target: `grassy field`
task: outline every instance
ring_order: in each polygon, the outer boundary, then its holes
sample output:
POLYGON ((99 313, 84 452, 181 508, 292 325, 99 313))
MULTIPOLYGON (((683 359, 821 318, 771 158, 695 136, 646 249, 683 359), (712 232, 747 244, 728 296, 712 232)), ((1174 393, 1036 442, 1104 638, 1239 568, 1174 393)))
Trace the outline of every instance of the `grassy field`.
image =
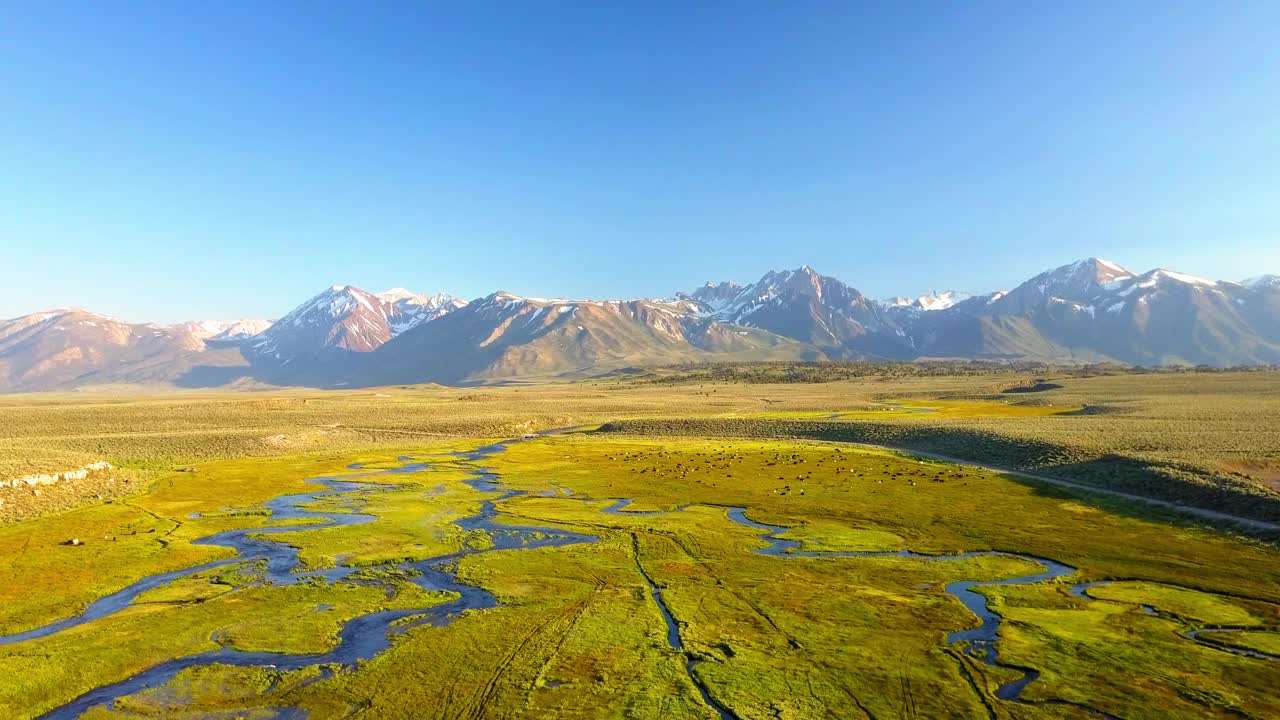
MULTIPOLYGON (((747 506, 751 519, 785 526, 810 549, 909 549, 940 554, 992 548, 1068 562, 1079 570, 1064 581, 988 590, 1008 621, 998 646, 1005 661, 1043 673, 1029 688, 1027 700, 1066 700, 1127 717, 1271 715, 1280 709, 1266 688, 1280 680, 1280 665, 1215 649, 1167 631, 1213 624, 1254 628, 1254 643, 1272 641, 1280 626, 1280 554, 1268 545, 1100 510, 1068 495, 1045 493, 987 472, 822 443, 707 440, 649 441, 587 433, 521 443, 487 461, 507 486, 530 492, 498 503, 503 523, 570 528, 598 536, 601 542, 555 549, 502 551, 468 557, 458 565, 461 579, 494 592, 501 604, 443 627, 409 630, 385 653, 352 669, 300 682, 295 671, 259 677, 242 668, 201 667, 89 717, 148 717, 175 703, 203 712, 296 705, 316 718, 343 717, 358 708, 373 717, 421 717, 422 708, 439 708, 436 716, 619 717, 713 717, 684 667, 688 657, 700 658, 693 677, 738 718, 819 717, 847 712, 875 717, 986 717, 1077 717, 1075 706, 1007 703, 992 696, 996 686, 1017 673, 984 665, 947 644, 946 635, 975 621, 944 589, 955 580, 991 580, 1028 574, 1035 564, 1011 555, 940 561, 911 558, 784 558, 754 554, 759 532, 728 520, 724 506, 747 506), (661 614, 646 591, 642 571, 660 586, 683 642, 683 654, 669 647, 661 614), (1125 578, 1126 582, 1094 588, 1088 601, 1067 592, 1075 581, 1125 578), (618 497, 634 498, 626 513, 602 513, 618 497), (1141 605, 1157 607, 1168 616, 1146 616, 1141 605)), ((296 652, 323 647, 343 619, 381 607, 428 602, 412 584, 392 583, 392 590, 345 583, 284 587, 246 585, 222 588, 213 575, 188 578, 171 590, 144 597, 120 614, 51 637, 0 648, 0 667, 30 667, 33 656, 50 659, 0 691, 5 708, 48 707, 162 659, 207 649, 211 636, 240 647, 296 652)), ((358 508, 381 518, 368 526, 294 533, 287 541, 302 546, 317 566, 355 560, 382 569, 416 553, 441 553, 466 542, 451 521, 494 495, 463 485, 465 463, 436 447, 416 451, 440 467, 400 476, 358 508), (369 537, 385 537, 390 545, 358 558, 369 537), (422 527, 434 528, 440 546, 424 545, 422 527), (420 512, 404 512, 412 494, 420 512)), ((178 507, 175 485, 137 501, 176 514, 217 505, 199 497, 178 507)), ((231 481, 233 506, 252 509, 262 498, 253 485, 231 481)), ((263 467, 260 479, 287 475, 264 459, 230 465, 263 467)))
POLYGON ((1232 373, 1049 377, 1061 389, 1005 395, 1036 378, 1012 374, 753 384, 619 379, 574 385, 472 389, 396 388, 362 392, 158 395, 136 398, 73 395, 0 397, 4 462, 25 473, 24 453, 38 448, 44 458, 107 459, 137 479, 128 494, 45 509, 0 527, 9 562, 0 564, 0 634, 22 632, 81 612, 89 603, 145 577, 231 557, 231 551, 194 542, 218 531, 279 525, 266 506, 273 498, 316 489, 306 479, 402 466, 402 455, 425 465, 417 471, 371 477, 375 489, 318 498, 308 511, 373 515, 366 524, 301 529, 269 536, 298 549, 299 570, 356 567, 345 579, 271 584, 252 561, 184 575, 140 595, 119 612, 39 638, 0 645, 0 717, 31 718, 166 661, 222 648, 295 654, 329 652, 346 622, 384 609, 433 607, 457 596, 414 581, 422 560, 472 549, 448 564, 462 583, 491 592, 497 607, 466 611, 451 622, 403 627, 386 650, 352 668, 322 663, 295 670, 204 664, 85 713, 88 718, 275 717, 275 708, 303 708, 311 717, 754 718, 871 717, 1084 718, 1094 709, 1125 718, 1280 716, 1280 662, 1230 651, 1232 647, 1273 654, 1280 643, 1280 550, 1265 542, 1170 519, 1142 506, 1007 478, 990 471, 827 441, 828 436, 777 438, 777 423, 935 443, 996 437, 977 454, 1022 447, 1028 454, 974 458, 1024 466, 1042 449, 1130 469, 1094 482, 1124 485, 1134 472, 1178 469, 1154 495, 1197 483, 1220 483, 1226 494, 1200 497, 1219 506, 1243 493, 1269 498, 1263 469, 1276 467, 1277 374, 1232 373), (1061 580, 981 588, 1001 616, 997 666, 947 636, 979 622, 947 589, 950 582, 1012 579, 1039 571, 1035 558, 1050 558, 1076 569, 1061 580), (493 500, 498 525, 590 534, 596 541, 539 549, 493 550, 492 534, 463 526, 493 500), (938 556, 993 550, 1005 553, 953 559, 896 556, 818 557, 762 555, 761 531, 732 521, 730 506, 757 522, 784 527, 801 552, 908 550, 938 556), (645 432, 580 432, 515 443, 505 452, 474 462, 454 453, 537 429, 603 423, 645 432), (481 465, 490 468, 514 497, 465 483, 481 465), (1014 702, 996 695, 1025 669, 1040 673, 1014 702), (1071 591, 1077 583, 1104 580, 1083 595, 1071 591))
POLYGON ((1202 489, 1192 501, 1233 509, 1275 505, 1280 494, 1280 372, 1103 374, 1081 377, 1078 370, 1052 377, 988 370, 979 374, 934 376, 869 375, 828 383, 695 382, 678 372, 663 373, 664 383, 626 377, 576 384, 464 389, 430 386, 354 391, 285 390, 259 393, 174 393, 113 395, 110 391, 0 396, 0 479, 76 468, 97 460, 114 463, 119 484, 62 490, 57 485, 15 492, 0 487, 0 522, 140 491, 170 470, 208 460, 403 447, 444 438, 503 437, 539 429, 638 419, 721 419, 718 432, 737 434, 749 419, 821 420, 833 414, 863 438, 919 449, 962 449, 966 458, 1154 493, 1181 497, 1190 486, 1202 489), (1037 379, 1061 386, 1048 392, 1006 393, 1007 389, 1031 386, 1037 379), (947 405, 955 401, 979 401, 984 408, 947 405), (905 412, 894 408, 934 407, 936 412, 905 412))

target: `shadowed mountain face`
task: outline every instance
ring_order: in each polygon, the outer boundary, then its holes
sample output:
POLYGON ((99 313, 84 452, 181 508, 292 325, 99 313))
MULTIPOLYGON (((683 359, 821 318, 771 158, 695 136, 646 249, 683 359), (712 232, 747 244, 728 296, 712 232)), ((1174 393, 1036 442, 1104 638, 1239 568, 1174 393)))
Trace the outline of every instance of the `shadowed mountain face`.
POLYGON ((283 365, 297 361, 304 362, 322 360, 327 353, 356 352, 370 352, 389 340, 392 335, 391 319, 397 312, 392 304, 374 295, 348 285, 333 287, 315 296, 279 320, 270 328, 251 339, 245 346, 251 359, 283 365))
POLYGON ((426 294, 418 294, 401 287, 378 293, 376 297, 392 305, 392 312, 389 318, 392 336, 397 335, 417 325, 442 316, 462 307, 468 303, 446 293, 426 294))
POLYGON ((872 301, 839 280, 819 274, 807 265, 795 270, 768 273, 757 282, 744 288, 709 316, 723 323, 759 329, 819 347, 834 348, 840 353, 866 353, 874 355, 904 356, 910 353, 909 346, 897 332, 898 328, 882 304, 872 301))
POLYGON ((1277 317, 1280 289, 1265 282, 1249 285, 1212 281, 1166 270, 1154 270, 1139 276, 1107 261, 1088 259, 1044 273, 1006 293, 974 298, 937 313, 926 314, 909 328, 921 355, 956 357, 998 357, 1042 359, 1110 360, 1143 365, 1185 364, 1230 365, 1269 364, 1280 362, 1280 327, 1277 317))
POLYGON ((718 357, 800 357, 807 351, 799 343, 748 328, 729 327, 700 315, 688 301, 579 301, 532 299, 499 292, 471 303, 443 317, 416 327, 377 352, 375 376, 387 382, 416 382, 426 378, 442 382, 586 373, 635 364, 683 362, 718 357))
POLYGON ((257 335, 244 342, 243 351, 259 378, 271 382, 311 385, 357 384, 362 374, 369 371, 370 361, 364 355, 378 349, 395 337, 419 325, 441 317, 465 304, 445 294, 419 295, 399 288, 375 295, 349 285, 334 286, 310 299, 257 335))
POLYGON ((668 300, 591 301, 524 298, 501 292, 467 303, 445 294, 425 295, 399 289, 373 294, 351 286, 335 286, 313 297, 277 321, 196 322, 170 327, 127 323, 76 309, 38 313, 0 323, 0 391, 31 390, 108 383, 175 384, 200 387, 258 383, 326 386, 421 382, 453 383, 592 375, 627 366, 722 360, 884 358, 962 358, 1166 364, 1248 365, 1280 363, 1280 278, 1265 275, 1242 283, 1212 281, 1162 269, 1139 274, 1093 257, 1042 273, 1009 291, 970 296, 952 291, 880 302, 808 267, 770 273, 751 284, 711 283, 668 300))
POLYGON ((677 293, 677 299, 689 301, 695 303, 701 312, 708 314, 722 309, 742 292, 743 287, 737 283, 725 281, 717 283, 710 282, 690 293, 677 293))

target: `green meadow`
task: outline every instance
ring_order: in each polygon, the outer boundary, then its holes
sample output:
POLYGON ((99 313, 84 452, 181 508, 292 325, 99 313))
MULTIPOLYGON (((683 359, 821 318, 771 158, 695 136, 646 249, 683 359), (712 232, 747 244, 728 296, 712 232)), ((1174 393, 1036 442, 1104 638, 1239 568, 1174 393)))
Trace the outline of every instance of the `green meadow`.
POLYGON ((1030 398, 1001 393, 1022 377, 899 378, 796 384, 608 382, 475 390, 414 388, 332 395, 304 392, 101 401, 77 415, 70 397, 6 399, 0 414, 31 421, 2 441, 13 458, 26 447, 106 457, 141 478, 136 492, 41 510, 0 527, 0 634, 12 635, 80 614, 98 600, 158 573, 176 574, 104 616, 0 647, 0 717, 35 718, 184 658, 208 658, 77 708, 83 718, 270 718, 293 708, 312 718, 528 717, 533 718, 1061 718, 1280 717, 1280 552, 1268 539, 1144 505, 956 464, 843 442, 837 436, 787 436, 740 423, 819 423, 933 438, 985 436, 1100 462, 1108 456, 1183 469, 1203 483, 1234 481, 1267 499, 1265 475, 1223 468, 1270 468, 1274 445, 1242 454, 1228 427, 1276 404, 1265 373, 1059 378, 1064 388, 1030 398), (1069 565, 1071 572, 1055 579, 975 587, 1001 619, 990 647, 948 637, 982 622, 958 598, 950 584, 1022 578, 1044 570, 1037 557, 1069 565), (295 564, 273 576, 266 561, 201 541, 211 535, 244 530, 251 541, 288 547, 295 564), (383 647, 356 662, 339 662, 345 630, 381 613, 396 618, 375 631, 383 647), (513 441, 501 452, 469 460, 465 452, 534 430, 572 426, 573 432, 513 441), (103 418, 157 418, 154 432, 112 435, 103 418), (731 508, 775 530, 793 551, 766 555, 768 531, 734 521, 731 508), (1156 433, 1150 427, 1196 421, 1205 434, 1156 433), (1182 399, 1189 378, 1201 383, 1199 409, 1182 399), (302 494, 294 516, 278 515, 281 499, 302 494), (361 484, 331 488, 308 480, 329 476, 361 484), (1128 417, 1137 428, 1093 438, 1128 417))

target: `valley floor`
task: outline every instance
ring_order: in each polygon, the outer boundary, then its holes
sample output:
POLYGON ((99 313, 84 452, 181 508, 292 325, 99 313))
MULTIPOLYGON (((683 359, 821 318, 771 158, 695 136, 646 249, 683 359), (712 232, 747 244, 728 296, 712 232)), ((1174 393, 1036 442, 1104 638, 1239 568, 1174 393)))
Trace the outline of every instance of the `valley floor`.
MULTIPOLYGON (((233 414, 224 398, 164 398, 113 405, 0 404, 0 416, 63 421, 63 432, 5 438, 14 457, 26 446, 79 455, 110 447, 110 460, 136 475, 145 490, 0 527, 0 717, 481 718, 818 718, 822 717, 1129 718, 1280 717, 1280 552, 1271 543, 1204 526, 1147 505, 974 467, 840 442, 839 432, 918 433, 938 426, 997 438, 1080 437, 1062 427, 1118 417, 1080 413, 1087 403, 1137 411, 1137 426, 1183 406, 1101 378, 1068 383, 1054 402, 1006 403, 967 380, 933 381, 931 399, 899 383, 893 400, 847 385, 682 387, 687 413, 717 424, 713 432, 671 420, 674 391, 621 385, 387 392, 374 398, 276 394, 235 400, 260 404, 240 417, 254 427, 212 429, 204 417, 233 414), (161 418, 153 430, 110 437, 91 424, 96 412, 161 418), (607 426, 499 442, 532 430, 608 421, 607 426), (281 436, 299 444, 270 454, 256 438, 281 436), (163 404, 188 403, 185 417, 163 404)), ((1206 473, 1167 438, 1130 458, 1206 473)), ((1262 448, 1248 462, 1273 462, 1262 448)), ((1107 440, 1119 451, 1132 434, 1107 440)), ((1062 452, 1088 452, 1077 439, 1062 452)))

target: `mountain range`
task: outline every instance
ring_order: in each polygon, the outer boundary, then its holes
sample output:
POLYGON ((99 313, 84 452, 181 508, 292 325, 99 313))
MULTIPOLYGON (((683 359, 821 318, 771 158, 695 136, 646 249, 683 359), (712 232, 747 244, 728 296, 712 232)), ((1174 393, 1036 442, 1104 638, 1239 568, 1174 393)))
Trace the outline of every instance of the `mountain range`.
POLYGON ((499 292, 467 302, 444 293, 419 294, 400 288, 374 294, 349 285, 332 286, 277 320, 195 321, 174 325, 129 322, 79 309, 58 309, 0 321, 0 391, 27 391, 110 384, 173 385, 187 387, 294 385, 325 387, 430 382, 461 384, 528 378, 584 377, 632 366, 708 361, 881 359, 902 360, 954 358, 1059 362, 1116 362, 1139 365, 1268 365, 1280 363, 1280 277, 1267 275, 1240 282, 1213 281, 1161 268, 1137 274, 1109 261, 1091 258, 1044 272, 1010 290, 977 295, 949 291, 879 301, 809 267, 770 272, 752 284, 717 282, 661 299, 585 300, 530 298, 499 292))

